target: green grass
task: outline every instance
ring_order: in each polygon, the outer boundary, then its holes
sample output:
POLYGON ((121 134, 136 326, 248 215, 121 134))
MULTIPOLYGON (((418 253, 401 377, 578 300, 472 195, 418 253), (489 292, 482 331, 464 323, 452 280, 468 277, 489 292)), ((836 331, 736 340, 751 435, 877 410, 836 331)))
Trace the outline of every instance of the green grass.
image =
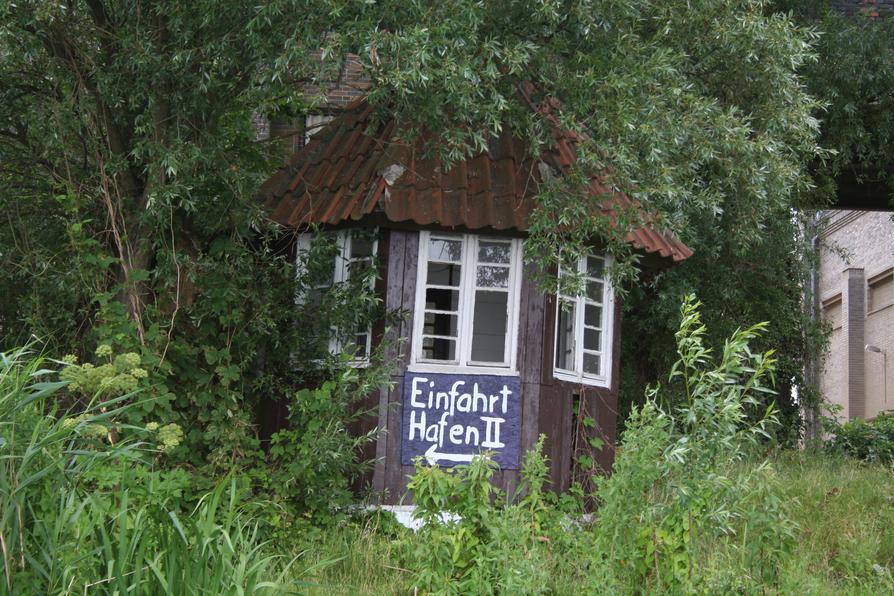
POLYGON ((312 584, 309 593, 338 595, 359 594, 392 594, 412 592, 412 571, 401 567, 402 551, 407 548, 412 532, 399 526, 389 513, 372 515, 343 527, 323 532, 305 544, 301 544, 301 555, 293 568, 302 581, 312 584))
MULTIPOLYGON (((889 467, 867 464, 814 452, 784 452, 775 457, 772 462, 798 528, 795 540, 778 570, 778 587, 766 589, 766 594, 884 594, 894 592, 894 471, 889 467)), ((395 528, 387 515, 379 515, 324 533, 301 547, 304 552, 293 571, 314 584, 313 594, 413 594, 413 572, 405 567, 407 549, 412 548, 412 533, 395 528)), ((558 547, 548 562, 553 572, 546 589, 552 593, 598 594, 599 581, 586 575, 586 563, 580 552, 564 553, 558 547)), ((732 544, 743 536, 713 541, 704 551, 702 565, 710 580, 705 586, 734 586, 744 572, 737 564, 732 544)))
POLYGON ((851 459, 837 458, 815 453, 784 453, 775 462, 788 496, 798 501, 793 507, 794 517, 800 527, 794 552, 783 574, 785 591, 791 593, 832 594, 872 594, 891 593, 894 588, 891 577, 894 567, 894 471, 888 466, 864 464, 851 459))

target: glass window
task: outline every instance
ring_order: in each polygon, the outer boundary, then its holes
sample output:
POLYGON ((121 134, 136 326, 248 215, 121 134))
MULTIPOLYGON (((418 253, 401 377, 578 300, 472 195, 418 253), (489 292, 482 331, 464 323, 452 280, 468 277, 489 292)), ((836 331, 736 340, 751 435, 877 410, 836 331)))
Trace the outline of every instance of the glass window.
MULTIPOLYGON (((377 247, 376 232, 372 230, 355 230, 334 233, 335 242, 331 262, 324 259, 318 270, 310 271, 309 286, 305 300, 316 305, 321 304, 325 295, 334 285, 353 281, 362 281, 363 276, 369 276, 370 290, 374 281, 374 275, 370 275, 370 269, 373 265, 377 247)), ((371 348, 371 325, 364 322, 351 329, 341 329, 334 327, 330 328, 329 345, 329 353, 336 354, 345 352, 354 355, 355 361, 361 364, 368 362, 371 348)), ((298 267, 303 270, 307 266, 306 257, 315 238, 312 234, 306 233, 299 236, 298 267)))
POLYGON ((515 303, 520 275, 521 244, 519 239, 488 238, 475 235, 446 234, 422 232, 420 239, 420 279, 417 302, 420 322, 417 326, 415 362, 460 366, 512 367, 517 317, 515 303))
MULTIPOLYGON (((611 329, 613 309, 613 297, 608 276, 609 258, 601 255, 591 255, 578 260, 576 274, 581 277, 583 293, 573 296, 560 293, 557 300, 554 372, 559 378, 608 387, 611 359, 611 329)), ((560 270, 560 275, 568 275, 560 270)))

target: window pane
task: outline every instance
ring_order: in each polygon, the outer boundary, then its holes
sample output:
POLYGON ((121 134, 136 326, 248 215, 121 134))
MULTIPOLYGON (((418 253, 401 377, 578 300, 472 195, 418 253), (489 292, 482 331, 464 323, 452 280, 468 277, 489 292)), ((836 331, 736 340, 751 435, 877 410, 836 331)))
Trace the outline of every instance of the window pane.
POLYGON ((358 333, 355 337, 355 355, 358 357, 368 357, 369 339, 369 333, 358 333))
POLYGON ((586 295, 588 299, 602 304, 603 299, 603 295, 604 287, 602 281, 591 281, 586 284, 586 295))
POLYGON ((458 315, 452 315, 448 314, 427 312, 425 315, 425 322, 423 331, 425 334, 457 337, 458 321, 458 315))
POLYGON ((585 307, 585 311, 584 324, 588 326, 601 327, 602 311, 601 306, 586 304, 585 307))
POLYGON ((366 238, 355 236, 351 237, 351 248, 350 255, 351 259, 370 258, 373 254, 373 242, 370 238, 366 238))
POLYGON ((572 302, 566 301, 561 301, 557 317, 556 346, 556 358, 555 367, 560 369, 569 370, 574 370, 574 307, 572 302))
POLYGON ((586 374, 601 375, 601 356, 598 354, 593 354, 585 352, 583 359, 583 372, 586 374))
POLYGON ((426 289, 426 309, 456 312, 458 310, 459 296, 459 291, 446 289, 432 288, 426 289))
POLYGON ((459 287, 461 276, 461 266, 459 265, 436 263, 430 262, 428 265, 427 278, 426 282, 430 285, 441 285, 459 287))
POLYGON ((471 360, 485 362, 503 363, 506 343, 508 295, 506 292, 476 291, 473 323, 471 360))
POLYGON ((357 279, 361 278, 370 271, 371 263, 372 265, 371 259, 365 258, 366 259, 357 260, 347 263, 347 271, 349 280, 357 279))
POLYGON ((320 307, 323 301, 323 297, 325 293, 326 288, 316 288, 308 290, 307 297, 307 303, 315 307, 320 307))
POLYGON ((497 266, 477 266, 476 283, 478 287, 489 287, 508 288, 509 282, 509 268, 497 266))
POLYGON ((480 241, 478 252, 478 263, 500 263, 507 264, 510 262, 511 248, 511 244, 507 242, 480 241))
POLYGON ((423 337, 423 350, 422 359, 433 360, 456 361, 456 341, 454 340, 441 338, 423 337))
POLYGON ((431 238, 429 246, 429 260, 440 261, 446 261, 459 262, 462 258, 462 242, 459 240, 451 240, 435 238, 431 238))
POLYGON ((584 344, 583 348, 586 350, 602 351, 602 332, 596 329, 586 328, 584 330, 584 344))
POLYGON ((591 256, 587 258, 587 275, 591 277, 600 278, 604 278, 604 258, 591 256))

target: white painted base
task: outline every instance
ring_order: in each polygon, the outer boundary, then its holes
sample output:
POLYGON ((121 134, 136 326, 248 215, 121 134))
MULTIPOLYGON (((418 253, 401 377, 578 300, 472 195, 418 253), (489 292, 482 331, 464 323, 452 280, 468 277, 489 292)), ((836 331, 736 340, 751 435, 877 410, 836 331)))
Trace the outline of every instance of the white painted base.
MULTIPOLYGON (((397 521, 406 528, 416 531, 421 528, 424 524, 423 520, 415 518, 416 505, 384 505, 378 506, 370 505, 365 508, 369 511, 381 510, 390 512, 394 514, 397 521)), ((456 514, 442 513, 441 518, 442 524, 451 521, 458 521, 459 517, 456 514)))

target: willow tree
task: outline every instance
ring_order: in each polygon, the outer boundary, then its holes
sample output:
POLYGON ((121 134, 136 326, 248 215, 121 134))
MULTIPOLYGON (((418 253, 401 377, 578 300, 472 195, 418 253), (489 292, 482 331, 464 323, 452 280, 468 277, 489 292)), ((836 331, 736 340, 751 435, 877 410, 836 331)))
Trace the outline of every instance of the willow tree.
POLYGON ((0 331, 6 339, 32 333, 74 344, 101 339, 138 344, 175 368, 175 411, 200 420, 205 443, 229 444, 252 423, 252 395, 279 391, 276 377, 259 380, 258 353, 275 354, 288 367, 289 342, 300 341, 282 318, 290 299, 281 282, 288 277, 288 263, 276 254, 254 196, 260 183, 277 165, 264 144, 256 142, 253 117, 307 112, 320 98, 303 95, 304 83, 329 79, 347 52, 359 55, 373 82, 369 100, 396 118, 403 135, 429 129, 439 138, 434 150, 455 158, 482 148, 493 133, 509 126, 537 151, 557 124, 579 135, 577 168, 541 193, 528 253, 548 265, 597 236, 617 251, 623 272, 633 276, 637 261, 620 240, 625 230, 596 218, 577 182, 596 172, 607 185, 639 200, 661 222, 693 245, 708 265, 715 254, 743 255, 761 240, 769 218, 785 217, 794 193, 811 184, 804 165, 817 155, 815 105, 797 73, 811 57, 811 32, 752 0, 568 1, 382 0, 362 3, 327 0, 61 0, 17 0, 0 6, 0 196, 6 221, 2 234, 2 286, 11 298, 3 305, 0 331))

